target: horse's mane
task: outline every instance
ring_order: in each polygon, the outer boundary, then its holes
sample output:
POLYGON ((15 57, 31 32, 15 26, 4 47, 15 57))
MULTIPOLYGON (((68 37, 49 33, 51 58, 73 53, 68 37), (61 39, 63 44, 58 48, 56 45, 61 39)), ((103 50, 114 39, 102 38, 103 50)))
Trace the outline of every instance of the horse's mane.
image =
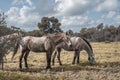
POLYGON ((93 50, 91 44, 84 38, 82 38, 88 45, 93 52, 93 50))

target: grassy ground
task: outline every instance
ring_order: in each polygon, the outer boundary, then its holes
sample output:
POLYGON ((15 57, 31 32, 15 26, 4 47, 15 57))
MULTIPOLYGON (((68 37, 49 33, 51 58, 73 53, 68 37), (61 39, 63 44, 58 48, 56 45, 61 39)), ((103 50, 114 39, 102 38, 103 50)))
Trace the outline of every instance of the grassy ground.
MULTIPOLYGON (((89 63, 87 59, 88 54, 84 51, 81 52, 80 59, 80 64, 73 65, 71 64, 73 59, 73 52, 62 51, 61 56, 61 60, 63 64, 62 66, 59 66, 57 59, 55 61, 55 65, 54 67, 53 65, 51 70, 47 70, 45 69, 46 65, 45 53, 37 53, 31 52, 28 59, 29 68, 30 69, 26 70, 24 66, 22 72, 21 70, 20 72, 19 67, 19 58, 20 52, 19 50, 17 54, 15 57, 13 62, 11 62, 10 57, 11 59, 11 54, 9 54, 5 57, 7 58, 5 61, 4 71, 0 70, 0 80, 119 80, 120 78, 120 42, 116 43, 105 43, 101 42, 103 43, 91 43, 94 51, 96 62, 96 64, 92 66, 89 63)), ((23 67, 24 65, 24 63, 23 62, 23 67)))

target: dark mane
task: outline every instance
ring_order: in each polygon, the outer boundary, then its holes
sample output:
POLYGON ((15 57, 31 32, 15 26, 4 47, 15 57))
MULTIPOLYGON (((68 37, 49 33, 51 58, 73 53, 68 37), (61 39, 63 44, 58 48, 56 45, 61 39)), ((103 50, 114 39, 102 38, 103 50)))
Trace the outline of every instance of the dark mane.
POLYGON ((82 38, 89 46, 92 51, 93 51, 91 44, 84 38, 82 38))

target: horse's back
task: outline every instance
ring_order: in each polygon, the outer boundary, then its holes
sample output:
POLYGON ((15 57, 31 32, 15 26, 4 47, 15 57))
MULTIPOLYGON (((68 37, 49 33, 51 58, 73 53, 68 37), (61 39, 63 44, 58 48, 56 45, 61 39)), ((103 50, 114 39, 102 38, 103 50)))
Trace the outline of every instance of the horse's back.
POLYGON ((22 39, 22 43, 23 47, 25 47, 26 49, 26 47, 30 50, 36 52, 42 52, 46 51, 49 47, 49 46, 51 43, 49 42, 51 42, 49 38, 47 36, 37 37, 29 36, 27 36, 22 39))
POLYGON ((28 36, 24 36, 26 37, 23 37, 22 41, 26 42, 27 41, 31 41, 35 43, 35 42, 39 43, 37 42, 41 42, 41 43, 45 41, 46 37, 47 36, 39 37, 28 36))
POLYGON ((75 47, 77 46, 75 45, 80 45, 82 41, 83 40, 79 37, 71 37, 70 40, 71 38, 72 46, 75 47))
POLYGON ((85 43, 83 39, 79 37, 73 36, 75 37, 71 37, 70 39, 72 43, 72 47, 68 47, 64 46, 64 49, 68 51, 70 50, 71 51, 78 50, 82 50, 82 48, 85 43))

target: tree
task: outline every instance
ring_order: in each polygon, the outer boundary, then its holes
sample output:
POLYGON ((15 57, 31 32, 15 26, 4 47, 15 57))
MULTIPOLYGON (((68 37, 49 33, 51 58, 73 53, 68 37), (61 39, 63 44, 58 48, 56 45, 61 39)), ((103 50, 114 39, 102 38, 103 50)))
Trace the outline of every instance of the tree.
POLYGON ((1 13, 0 14, 0 26, 7 26, 6 23, 6 18, 7 16, 3 13, 5 12, 1 13))
POLYGON ((57 18, 53 17, 47 18, 49 17, 43 17, 39 23, 38 24, 39 29, 44 33, 42 34, 52 33, 57 32, 61 32, 63 31, 59 28, 61 25, 61 24, 57 18))
POLYGON ((72 30, 71 29, 67 31, 66 30, 66 34, 70 36, 73 36, 74 34, 72 30))
POLYGON ((104 26, 103 23, 99 23, 101 24, 97 25, 97 29, 100 30, 102 30, 104 26))

